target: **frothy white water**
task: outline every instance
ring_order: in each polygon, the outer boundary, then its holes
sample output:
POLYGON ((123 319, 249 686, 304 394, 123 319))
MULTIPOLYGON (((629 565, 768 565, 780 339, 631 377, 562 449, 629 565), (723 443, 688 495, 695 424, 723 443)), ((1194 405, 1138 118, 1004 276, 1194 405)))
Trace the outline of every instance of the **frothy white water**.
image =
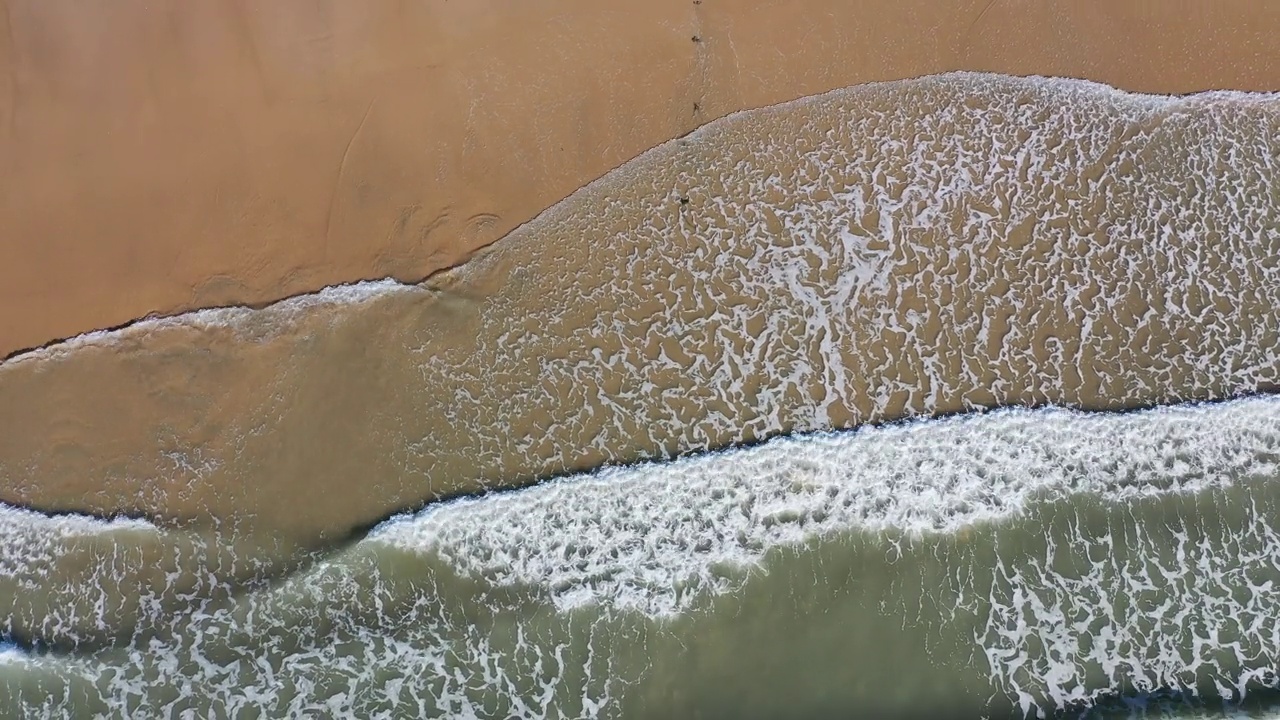
MULTIPOLYGON (((525 482, 539 477, 907 416, 1001 406, 1053 404, 1112 409, 1258 392, 1280 384, 1280 267, 1278 254, 1280 101, 1271 96, 1212 94, 1189 99, 1133 96, 1088 83, 962 74, 855 88, 726 119, 647 154, 570 197, 457 272, 444 291, 398 289, 349 313, 340 301, 276 344, 236 343, 243 330, 157 335, 120 351, 2 374, 0 416, 21 430, 0 440, 0 476, 12 501, 61 508, 58 487, 103 488, 93 506, 181 519, 198 513, 259 518, 262 524, 330 537, 434 497, 525 482), (42 442, 64 427, 65 382, 82 382, 94 410, 93 442, 74 447, 42 442), (213 473, 168 473, 157 446, 209 461, 213 473), (299 513, 291 499, 310 492, 314 513, 299 513), (103 367, 122 382, 92 386, 103 367), (155 377, 164 376, 166 392, 150 391, 155 377)), ((266 332, 271 312, 244 312, 245 322, 266 332)))
MULTIPOLYGON (((1245 523, 1232 523, 1219 534, 1204 529, 1223 525, 1215 518, 1160 517, 1139 507, 1130 524, 1092 528, 1075 518, 1046 532, 1044 552, 1016 561, 999 556, 991 583, 955 584, 956 616, 971 612, 984 620, 972 635, 976 648, 986 659, 993 685, 1012 696, 1027 715, 1049 708, 1085 707, 1110 692, 1149 693, 1171 688, 1201 692, 1210 689, 1225 699, 1244 697, 1250 686, 1276 688, 1280 681, 1280 531, 1275 525, 1275 505, 1235 508, 1245 523)), ((1199 512, 1232 511, 1203 502, 1199 512)))
POLYGON ((125 518, 100 519, 74 514, 52 516, 0 504, 0 654, 10 659, 27 657, 4 643, 6 639, 20 638, 40 646, 64 648, 105 645, 170 625, 173 617, 228 599, 233 593, 260 586, 266 578, 288 566, 274 545, 225 533, 163 529, 146 520, 125 518))
POLYGON ((1073 493, 1092 493, 1109 502, 1163 493, 1194 492, 1225 483, 1280 475, 1280 399, 1262 398, 1199 406, 1172 407, 1121 415, 1091 415, 1062 409, 997 411, 986 414, 863 429, 853 433, 780 438, 755 447, 573 476, 518 492, 455 501, 435 506, 414 517, 394 520, 374 531, 369 540, 442 555, 462 571, 495 582, 546 587, 561 610, 597 602, 658 615, 680 613, 702 592, 728 592, 739 583, 717 568, 756 565, 769 549, 848 529, 918 533, 956 533, 968 525, 1015 516, 1032 500, 1048 501, 1073 493))
POLYGON ((1274 260, 1280 199, 1274 192, 1277 97, 1219 93, 1192 98, 1135 96, 1090 83, 959 74, 845 90, 726 119, 647 155, 582 191, 497 247, 474 272, 501 272, 507 283, 481 307, 474 343, 442 343, 445 332, 423 331, 420 364, 428 415, 446 419, 410 437, 411 460, 428 476, 476 473, 493 486, 520 472, 543 475, 790 434, 920 414, 1024 404, 1055 404, 1113 408, 1254 392, 1276 383, 1280 267, 1274 260))
MULTIPOLYGON (((964 538, 976 525, 1007 523, 1034 506, 1070 508, 1072 498, 1085 497, 1106 507, 1274 481, 1280 476, 1280 398, 1268 397, 1113 415, 1055 409, 995 411, 987 414, 863 429, 858 432, 778 439, 762 445, 659 464, 608 469, 517 492, 455 501, 382 525, 369 540, 442 557, 458 570, 490 584, 537 587, 563 613, 587 606, 637 611, 659 618, 677 618, 713 595, 743 591, 770 551, 852 532, 889 533, 899 544, 937 534, 964 538)), ((1269 511, 1254 506, 1228 535, 1226 546, 1191 527, 1174 528, 1170 539, 1133 517, 1132 526, 1092 528, 1076 517, 1067 528, 1046 529, 1043 556, 997 555, 986 582, 961 569, 940 588, 920 588, 954 610, 930 621, 941 634, 975 616, 974 644, 989 666, 991 683, 1031 716, 1057 708, 1084 707, 1120 687, 1132 693, 1193 686, 1208 677, 1223 697, 1242 697, 1249 682, 1274 687, 1280 651, 1280 533, 1266 524, 1269 511), (1077 567, 1064 573, 1061 556, 1077 567)))
MULTIPOLYGON (((1117 414, 1089 414, 1059 409, 1011 410, 786 439, 666 463, 600 470, 517 491, 449 502, 383 524, 357 545, 278 585, 250 593, 234 604, 154 618, 172 625, 172 637, 79 658, 8 662, 6 671, 90 688, 120 715, 209 707, 216 713, 264 706, 274 712, 398 717, 414 713, 455 717, 618 717, 619 704, 665 661, 662 629, 631 637, 627 622, 682 628, 683 642, 695 642, 703 623, 727 623, 706 600, 766 591, 758 569, 780 561, 775 549, 848 545, 849 552, 899 553, 903 583, 912 586, 914 568, 936 560, 949 571, 893 595, 864 621, 916 624, 938 637, 972 643, 976 668, 985 657, 991 689, 1031 713, 1090 702, 1118 688, 1140 692, 1208 677, 1230 698, 1248 679, 1271 685, 1267 670, 1280 655, 1280 580, 1280 537, 1259 498, 1280 476, 1280 397, 1262 397, 1117 414), (1144 506, 1182 496, 1191 508, 1233 488, 1255 488, 1223 504, 1225 532, 1205 530, 1214 521, 1192 516, 1175 523, 1144 506), (1020 547, 1017 534, 1039 523, 1045 528, 1038 545, 1020 547), (1098 524, 1080 499, 1121 516, 1098 524), (985 536, 1002 537, 987 555, 967 555, 985 536)), ((0 516, 16 553, 50 553, 38 547, 41 534, 150 532, 145 524, 40 518, 14 511, 0 516)), ((821 603, 848 604, 856 599, 834 595, 821 603)))
MULTIPOLYGON (((171 464, 230 469, 207 483, 244 488, 278 470, 321 488, 360 487, 396 506, 423 493, 519 481, 566 469, 917 413, 1032 401, 1111 406, 1243 393, 1276 383, 1279 284, 1274 97, 1215 95, 1186 100, 1132 97, 1090 84, 963 75, 853 90, 729 120, 688 138, 688 151, 663 147, 536 221, 490 256, 505 286, 457 313, 476 326, 459 341, 455 323, 348 323, 394 330, 373 344, 344 339, 387 362, 328 365, 321 341, 300 373, 322 367, 315 394, 290 394, 291 380, 260 394, 278 405, 241 426, 264 429, 259 444, 219 456, 181 445, 171 464), (340 419, 337 433, 370 436, 360 461, 316 451, 318 430, 340 419), (377 376, 380 382, 343 387, 361 412, 332 411, 332 381, 377 376), (271 464, 280 455, 321 458, 312 465, 271 464), (281 407, 301 407, 291 435, 281 407)), ((1279 434, 1274 400, 1260 399, 1115 416, 1022 411, 799 438, 662 465, 603 470, 523 492, 450 503, 384 525, 363 542, 278 585, 208 608, 198 601, 226 576, 144 572, 159 556, 201 571, 203 557, 162 552, 168 536, 124 530, 153 551, 114 553, 110 527, 41 549, 42 532, 21 536, 62 578, 66 567, 88 566, 61 595, 90 603, 131 593, 158 631, 74 662, 47 655, 40 672, 75 679, 120 715, 229 714, 266 707, 269 715, 601 716, 645 680, 624 655, 677 664, 617 629, 679 628, 690 642, 716 622, 747 632, 715 612, 737 598, 770 592, 758 569, 817 548, 902 558, 893 578, 948 554, 939 571, 895 588, 857 620, 922 628, 931 641, 960 634, 985 692, 1008 695, 1029 712, 1086 701, 1111 690, 1212 682, 1225 693, 1280 662, 1280 548, 1273 495, 1279 434), (1151 522, 1141 513, 1173 497, 1198 512, 1151 522), (1220 499, 1231 518, 1218 528, 1202 512, 1220 499), (192 603, 149 603, 164 592, 192 603)), ((39 358, 179 325, 255 341, 300 318, 326 323, 351 304, 337 295, 324 313, 233 310, 164 321, 30 355, 39 358)), ((120 613, 60 614, 52 602, 46 631, 77 637, 82 628, 112 630, 120 613)), ((4 459, 10 468, 51 470, 38 443, 18 441, 4 459)), ((826 611, 857 602, 848 595, 821 599, 826 611)))
POLYGON ((21 561, 44 556, 47 552, 51 541, 106 533, 130 531, 145 533, 158 533, 156 526, 147 520, 130 518, 98 519, 77 514, 47 515, 22 508, 0 505, 0 576, 11 576, 19 572, 22 566, 21 561))

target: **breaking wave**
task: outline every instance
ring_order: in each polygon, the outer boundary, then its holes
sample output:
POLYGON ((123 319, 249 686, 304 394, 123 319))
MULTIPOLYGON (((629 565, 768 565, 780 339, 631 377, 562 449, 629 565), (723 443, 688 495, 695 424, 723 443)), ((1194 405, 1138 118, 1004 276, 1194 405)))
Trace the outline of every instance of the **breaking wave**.
POLYGON ((63 642, 2 651, 0 689, 51 713, 90 706, 115 716, 237 716, 253 707, 269 716, 452 717, 664 717, 702 713, 739 717, 817 717, 829 707, 862 708, 884 718, 965 709, 995 717, 1148 708, 1153 698, 1174 697, 1191 709, 1275 687, 1280 635, 1280 398, 1263 397, 1118 414, 1091 414, 1059 409, 1011 410, 797 437, 664 463, 605 469, 521 490, 452 501, 387 521, 352 546, 275 583, 247 587, 209 560, 180 563, 201 572, 150 574, 158 559, 144 550, 167 532, 140 521, 108 522, 7 511, 0 520, 6 543, 3 582, 19 585, 0 597, 21 598, 51 592, 28 568, 71 562, 89 546, 109 547, 71 600, 94 604, 139 574, 149 580, 128 585, 138 615, 122 633, 111 613, 45 614, 43 628, 8 627, 6 636, 41 634, 63 642), (834 684, 809 697, 802 675, 834 684), (183 593, 201 598, 183 610, 171 601, 183 593), (114 644, 76 649, 105 632, 114 644), (724 677, 736 677, 733 694, 715 686, 724 677), (194 575, 224 589, 191 588, 194 575), (862 682, 835 682, 850 672, 862 682))

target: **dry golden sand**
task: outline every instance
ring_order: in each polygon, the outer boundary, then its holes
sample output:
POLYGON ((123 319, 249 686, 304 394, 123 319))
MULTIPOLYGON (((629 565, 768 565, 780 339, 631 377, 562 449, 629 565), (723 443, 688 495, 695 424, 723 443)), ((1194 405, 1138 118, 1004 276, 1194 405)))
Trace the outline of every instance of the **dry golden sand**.
POLYGON ((651 0, 615 3, 580 0, 373 2, 120 0, 95 4, 62 0, 0 0, 0 324, 0 355, 147 315, 212 305, 258 304, 334 283, 387 276, 413 280, 458 262, 611 167, 723 114, 859 83, 959 69, 1085 77, 1135 91, 1178 93, 1209 88, 1280 89, 1280 4, 1268 0, 1207 2, 972 0, 651 0))

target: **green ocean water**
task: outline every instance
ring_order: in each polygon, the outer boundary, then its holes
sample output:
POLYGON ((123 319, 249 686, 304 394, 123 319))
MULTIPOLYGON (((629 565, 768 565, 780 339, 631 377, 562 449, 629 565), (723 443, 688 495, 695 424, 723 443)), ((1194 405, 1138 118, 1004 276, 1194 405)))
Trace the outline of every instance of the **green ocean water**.
POLYGON ((1217 92, 1188 98, 1142 97, 1079 81, 958 74, 855 88, 728 118, 655 150, 586 187, 461 268, 414 287, 386 281, 335 288, 261 309, 213 309, 74 339, 0 364, 0 718, 775 718, 1274 717, 1280 659, 1280 399, 1267 393, 1280 387, 1280 102, 1273 96, 1217 92))
POLYGON ((8 555, 2 585, 8 597, 44 595, 47 603, 8 615, 11 626, 27 624, 27 649, 9 648, 0 662, 0 687, 12 716, 319 717, 1216 717, 1223 707, 1267 709, 1280 646, 1280 400, 1266 398, 1101 416, 1060 410, 1010 411, 779 440, 750 448, 570 477, 530 489, 456 501, 390 520, 348 547, 273 582, 255 582, 228 563, 190 555, 202 543, 135 522, 120 525, 7 510, 2 518, 8 555), (181 570, 153 577, 166 562, 181 570), (90 574, 67 581, 70 566, 90 574), (65 578, 58 598, 51 577, 65 578))

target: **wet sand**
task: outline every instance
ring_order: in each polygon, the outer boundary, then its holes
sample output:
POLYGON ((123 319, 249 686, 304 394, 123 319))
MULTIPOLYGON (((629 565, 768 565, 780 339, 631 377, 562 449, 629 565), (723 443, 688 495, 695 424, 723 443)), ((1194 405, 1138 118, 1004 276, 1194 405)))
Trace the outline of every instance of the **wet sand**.
MULTIPOLYGON (((868 85, 730 116, 644 153, 422 285, 364 282, 255 309, 205 310, 81 337, 0 362, 0 704, 26 716, 293 715, 389 717, 1009 716, 1094 708, 1100 717, 1131 717, 1170 702, 1177 718, 1238 701, 1276 705, 1280 403, 1272 396, 1116 414, 1106 412, 1280 390, 1280 94, 1135 95, 1088 82, 966 73, 868 85), (842 433, 820 432, 905 418, 1049 403, 1093 412, 1015 409, 842 433)), ((1260 27, 1180 14, 1186 33, 1121 7, 1090 25, 1065 5, 993 2, 940 29, 951 45, 865 39, 880 22, 920 22, 923 6, 896 5, 866 22, 760 3, 749 16, 702 0, 688 25, 666 23, 664 4, 623 12, 576 5, 563 24, 546 23, 548 3, 509 10, 455 2, 418 8, 441 42, 417 47, 416 26, 397 13, 230 5, 168 14, 115 5, 146 20, 116 35, 86 24, 71 53, 12 54, 9 150, 54 98, 83 97, 120 115, 102 126, 93 112, 40 126, 58 153, 15 152, 32 186, 3 177, 0 222, 61 227, 47 257, 97 270, 77 305, 35 304, 39 323, 69 308, 105 314, 174 283, 196 305, 381 267, 412 278, 453 262, 592 176, 587 169, 703 122, 680 112, 719 114, 773 93, 936 61, 1078 63, 1055 73, 1116 73, 1117 83, 1192 83, 1269 69, 1260 27), (1195 69, 1159 68, 1079 39, 1128 47, 1126 24, 1152 31, 1151 58, 1219 42, 1195 69), (167 39, 172 58, 90 85, 84 62, 157 52, 129 33, 167 39), (623 50, 569 32, 593 13, 623 50), (178 86, 198 68, 241 68, 199 76, 223 95, 178 86), (684 72, 636 89, 636 67, 684 72), (68 71, 61 83, 32 82, 35 66, 68 71), (404 92, 443 72, 440 94, 404 92), (263 27, 298 33, 263 41, 263 27)), ((86 21, 66 4, 6 5, 9 42, 86 21)), ((75 297, 27 265, 22 281, 69 304, 75 297)), ((1213 12, 1265 12, 1244 3, 1213 12)))
POLYGON ((133 0, 88 5, 64 0, 2 0, 0 40, 0 356, 94 329, 202 306, 262 303, 340 282, 388 276, 412 281, 453 265, 609 169, 718 116, 853 84, 958 69, 1085 77, 1135 91, 1178 93, 1215 88, 1280 89, 1280 5, 1242 0, 1171 8, 1151 2, 900 1, 662 0, 618 6, 580 0, 327 4, 290 0, 263 5, 237 1, 211 5, 133 0))
POLYGON ((205 312, 36 352, 0 366, 0 501, 42 509, 144 514, 168 523, 223 524, 307 545, 330 544, 394 512, 444 496, 528 483, 556 474, 681 454, 793 433, 996 406, 1057 404, 1112 410, 1270 390, 1280 384, 1279 177, 1280 100, 1276 95, 1212 94, 1185 99, 1132 95, 1090 83, 963 74, 861 87, 730 117, 656 149, 576 193, 466 265, 419 287, 368 284, 254 311, 205 312))

